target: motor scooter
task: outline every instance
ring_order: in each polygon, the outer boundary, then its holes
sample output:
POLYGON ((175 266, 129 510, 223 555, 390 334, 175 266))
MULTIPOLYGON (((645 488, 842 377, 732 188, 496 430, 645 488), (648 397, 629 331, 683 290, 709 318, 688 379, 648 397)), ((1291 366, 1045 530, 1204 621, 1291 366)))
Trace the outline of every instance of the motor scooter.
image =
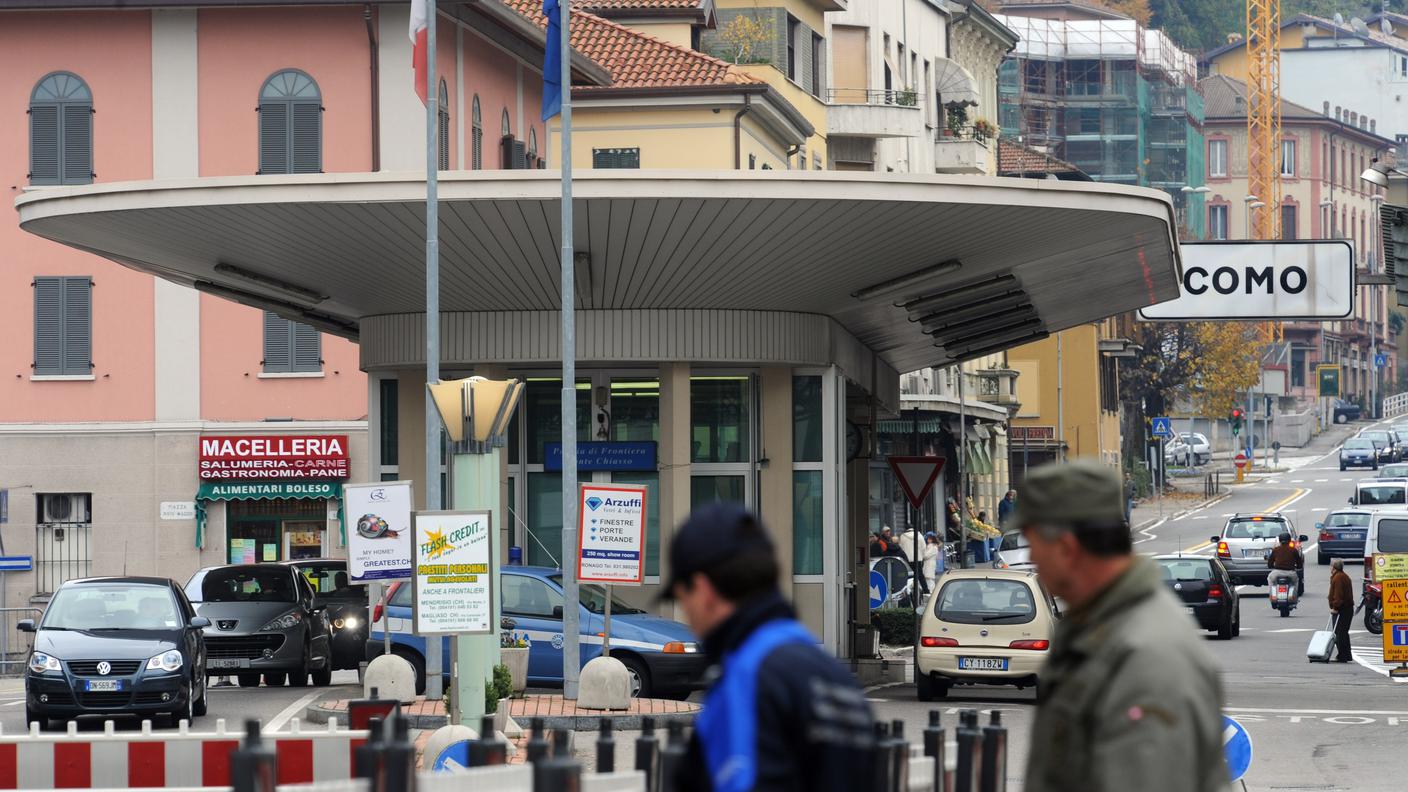
POLYGON ((1366 582, 1361 604, 1364 611, 1364 625, 1367 631, 1376 635, 1381 635, 1383 628, 1382 584, 1377 582, 1366 582))
POLYGON ((1299 594, 1299 576, 1297 572, 1292 570, 1279 570, 1273 569, 1268 575, 1268 584, 1270 591, 1268 598, 1273 609, 1279 611, 1282 617, 1288 617, 1298 604, 1299 594))

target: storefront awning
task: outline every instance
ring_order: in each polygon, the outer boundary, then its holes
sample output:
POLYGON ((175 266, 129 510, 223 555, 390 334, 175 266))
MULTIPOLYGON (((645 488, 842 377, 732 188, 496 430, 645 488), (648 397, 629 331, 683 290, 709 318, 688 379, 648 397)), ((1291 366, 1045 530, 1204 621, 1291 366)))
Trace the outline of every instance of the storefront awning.
POLYGON ((282 481, 264 482, 230 482, 222 481, 202 483, 195 498, 196 510, 196 523, 195 546, 199 549, 203 549, 207 501, 283 499, 339 499, 338 514, 342 543, 346 545, 346 526, 341 504, 342 484, 337 482, 282 481))

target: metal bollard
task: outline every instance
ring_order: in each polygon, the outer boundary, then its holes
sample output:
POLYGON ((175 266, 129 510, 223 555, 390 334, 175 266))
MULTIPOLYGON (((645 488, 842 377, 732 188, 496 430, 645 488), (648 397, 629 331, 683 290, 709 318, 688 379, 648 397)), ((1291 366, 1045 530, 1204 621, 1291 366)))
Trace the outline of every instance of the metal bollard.
POLYGON ((873 774, 871 789, 880 792, 892 792, 894 787, 892 749, 888 725, 883 722, 877 721, 874 725, 873 774))
POLYGON ((552 755, 541 760, 533 765, 533 792, 581 792, 581 766, 571 755, 567 742, 569 733, 565 730, 554 730, 552 755))
POLYGON ((1000 712, 995 710, 991 713, 990 724, 983 728, 982 757, 982 771, 980 779, 980 792, 1006 792, 1007 730, 1002 726, 1000 712))
POLYGON ((954 792, 979 792, 979 774, 981 767, 982 733, 978 726, 978 714, 976 710, 969 709, 960 711, 960 722, 956 732, 958 746, 957 765, 953 788, 954 792))
POLYGON ((891 758, 893 791, 898 792, 908 792, 909 784, 909 759, 910 749, 909 742, 904 739, 904 720, 894 719, 891 723, 891 739, 892 747, 891 758))
POLYGON ((640 736, 635 739, 635 759, 634 768, 644 773, 646 778, 645 792, 658 792, 660 776, 659 772, 660 758, 659 741, 654 732, 654 718, 644 716, 641 720, 642 731, 640 736))
POLYGON ((234 792, 274 792, 277 778, 277 755, 273 747, 262 742, 260 731, 260 722, 256 719, 247 719, 246 724, 246 736, 241 745, 231 753, 230 760, 231 779, 234 792))
POLYGON ((687 752, 687 747, 683 724, 678 721, 670 721, 667 726, 668 741, 661 753, 659 770, 660 782, 658 788, 660 792, 673 792, 677 787, 678 779, 681 775, 687 752))
POLYGON ((469 743, 468 755, 470 766, 507 765, 507 744, 497 738, 493 715, 485 715, 482 719, 479 739, 469 743))
POLYGON ((545 738, 544 723, 543 719, 539 717, 530 719, 530 727, 531 731, 530 738, 526 745, 526 759, 528 763, 535 764, 547 758, 549 746, 545 738))
POLYGON ((390 737, 382 751, 382 785, 377 788, 376 792, 413 792, 416 788, 416 763, 415 750, 409 739, 409 722, 405 717, 397 716, 391 719, 390 737))
POLYGON ((596 774, 614 773, 615 763, 615 742, 612 731, 612 721, 608 718, 601 718, 600 723, 598 740, 596 746, 596 774))
POLYGON ((932 709, 929 714, 929 724, 924 730, 923 735, 924 755, 934 760, 933 792, 950 792, 950 780, 946 764, 946 734, 941 725, 941 711, 932 709))
POLYGON ((354 752, 354 778, 375 781, 378 775, 382 749, 384 720, 379 717, 371 717, 368 722, 369 735, 367 740, 356 748, 354 752))

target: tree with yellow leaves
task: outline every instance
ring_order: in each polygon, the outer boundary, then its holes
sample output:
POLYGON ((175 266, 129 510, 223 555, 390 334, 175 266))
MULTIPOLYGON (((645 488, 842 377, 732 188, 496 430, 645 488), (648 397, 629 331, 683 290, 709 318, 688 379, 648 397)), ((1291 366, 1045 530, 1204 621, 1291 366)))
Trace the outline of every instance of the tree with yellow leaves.
POLYGON ((1229 413, 1232 408, 1244 403, 1247 390, 1257 384, 1260 378, 1263 347, 1255 324, 1234 322, 1210 322, 1198 324, 1194 330, 1202 351, 1196 368, 1197 388, 1192 395, 1199 414, 1215 419, 1229 413))
POLYGON ((773 26, 771 18, 754 13, 743 12, 735 16, 718 31, 717 39, 723 46, 723 51, 716 53, 723 59, 728 60, 735 64, 755 63, 767 59, 767 54, 762 51, 771 42, 773 35, 773 26))

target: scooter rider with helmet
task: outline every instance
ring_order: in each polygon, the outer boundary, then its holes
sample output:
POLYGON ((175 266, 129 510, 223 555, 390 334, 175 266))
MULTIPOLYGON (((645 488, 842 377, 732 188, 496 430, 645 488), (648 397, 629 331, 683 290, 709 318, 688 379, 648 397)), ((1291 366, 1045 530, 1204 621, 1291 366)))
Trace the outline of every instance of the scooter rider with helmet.
POLYGON ((1278 577, 1277 571, 1293 573, 1296 577, 1297 591, 1297 597, 1304 594, 1303 571, 1303 556, 1298 549, 1291 544, 1292 536, 1289 532, 1283 532, 1278 535, 1279 544, 1271 551, 1267 559, 1268 566, 1272 571, 1268 580, 1269 585, 1278 577))

